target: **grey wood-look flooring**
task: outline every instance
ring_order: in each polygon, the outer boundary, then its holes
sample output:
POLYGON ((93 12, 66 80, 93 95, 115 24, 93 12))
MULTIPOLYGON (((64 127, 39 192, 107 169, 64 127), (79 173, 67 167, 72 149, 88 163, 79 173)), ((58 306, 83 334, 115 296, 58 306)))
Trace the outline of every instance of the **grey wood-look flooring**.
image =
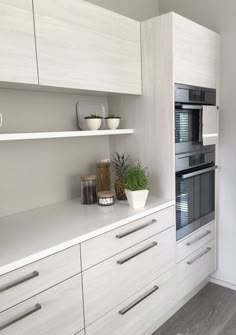
POLYGON ((236 291, 231 290, 211 283, 210 283, 205 287, 160 328, 152 335, 236 335, 236 291))

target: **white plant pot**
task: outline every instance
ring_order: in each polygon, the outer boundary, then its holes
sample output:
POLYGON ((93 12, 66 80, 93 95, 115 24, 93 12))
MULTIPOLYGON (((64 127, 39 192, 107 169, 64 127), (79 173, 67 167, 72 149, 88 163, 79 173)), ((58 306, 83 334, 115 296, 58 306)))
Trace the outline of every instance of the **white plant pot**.
POLYGON ((97 130, 101 127, 102 119, 96 118, 92 119, 86 119, 87 126, 88 130, 97 130))
POLYGON ((143 190, 135 191, 125 190, 125 191, 127 198, 128 201, 131 208, 136 209, 140 209, 144 208, 146 203, 149 192, 149 190, 143 190))
POLYGON ((110 119, 106 119, 107 128, 113 130, 113 129, 117 129, 119 127, 120 123, 120 118, 112 118, 110 119))

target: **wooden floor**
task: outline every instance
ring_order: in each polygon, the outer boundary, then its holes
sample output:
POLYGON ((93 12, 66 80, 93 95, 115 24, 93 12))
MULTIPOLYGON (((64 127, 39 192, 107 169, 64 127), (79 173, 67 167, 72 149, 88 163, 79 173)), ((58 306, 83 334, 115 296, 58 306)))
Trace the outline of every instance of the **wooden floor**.
POLYGON ((236 335, 236 292, 226 288, 210 283, 184 306, 170 319, 159 329, 152 335, 236 335))

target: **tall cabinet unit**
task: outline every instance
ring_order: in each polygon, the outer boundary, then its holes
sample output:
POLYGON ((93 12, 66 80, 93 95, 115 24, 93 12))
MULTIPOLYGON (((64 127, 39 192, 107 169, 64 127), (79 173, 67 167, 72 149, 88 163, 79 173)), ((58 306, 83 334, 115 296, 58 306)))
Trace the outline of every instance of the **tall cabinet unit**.
POLYGON ((0 59, 0 81, 3 82, 26 83, 31 84, 38 84, 37 69, 35 46, 33 18, 32 0, 0 0, 0 59))
POLYGON ((39 83, 42 85, 72 88, 87 90, 134 94, 141 94, 141 71, 140 48, 140 23, 136 21, 91 4, 82 0, 60 0, 56 2, 52 0, 34 0, 35 26, 39 73, 39 83))

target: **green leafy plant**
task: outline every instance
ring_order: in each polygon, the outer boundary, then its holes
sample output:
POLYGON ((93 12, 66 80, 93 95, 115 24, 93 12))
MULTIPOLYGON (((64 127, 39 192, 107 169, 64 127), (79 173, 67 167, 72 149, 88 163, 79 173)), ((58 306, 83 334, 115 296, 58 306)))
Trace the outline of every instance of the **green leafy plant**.
POLYGON ((91 114, 88 116, 84 117, 84 119, 102 119, 104 118, 100 116, 95 114, 91 114))
POLYGON ((125 177, 125 189, 132 191, 144 190, 148 189, 148 177, 147 173, 146 168, 142 166, 140 162, 137 162, 139 163, 135 166, 128 169, 126 174, 125 177))
POLYGON ((120 116, 116 116, 114 114, 110 115, 104 118, 107 119, 121 119, 121 117, 120 116))
POLYGON ((127 199, 125 193, 124 187, 125 181, 125 176, 127 172, 130 165, 129 164, 129 156, 121 155, 117 153, 113 156, 112 162, 111 160, 112 166, 116 176, 115 185, 115 189, 116 195, 118 200, 125 200, 127 199))

